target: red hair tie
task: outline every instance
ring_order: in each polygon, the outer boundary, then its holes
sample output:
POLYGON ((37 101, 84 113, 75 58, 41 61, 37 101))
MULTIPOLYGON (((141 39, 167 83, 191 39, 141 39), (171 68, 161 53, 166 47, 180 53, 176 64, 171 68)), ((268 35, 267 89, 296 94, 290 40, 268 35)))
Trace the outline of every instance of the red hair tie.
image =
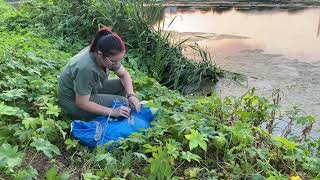
POLYGON ((112 28, 108 27, 104 27, 99 30, 102 32, 107 32, 112 33, 112 28))

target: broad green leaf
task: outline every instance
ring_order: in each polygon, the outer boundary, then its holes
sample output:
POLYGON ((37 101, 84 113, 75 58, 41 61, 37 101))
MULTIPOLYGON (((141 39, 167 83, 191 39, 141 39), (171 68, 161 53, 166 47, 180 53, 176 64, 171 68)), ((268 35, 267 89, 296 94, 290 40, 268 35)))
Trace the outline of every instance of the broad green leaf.
POLYGON ((5 105, 3 101, 2 103, 0 100, 0 118, 2 114, 3 115, 6 115, 20 117, 24 114, 26 114, 23 111, 16 107, 13 107, 5 105))
POLYGON ((0 93, 0 99, 4 100, 5 101, 10 101, 15 100, 20 98, 24 98, 23 97, 25 94, 26 96, 25 91, 24 89, 11 89, 13 90, 9 90, 2 93, 0 93))
POLYGON ((116 164, 117 160, 113 157, 111 153, 98 153, 100 154, 96 154, 94 161, 95 162, 99 162, 104 161, 109 165, 113 164, 114 165, 116 164))
POLYGON ((271 176, 267 178, 265 179, 267 180, 277 180, 279 179, 275 176, 271 176))
POLYGON ((230 130, 232 134, 232 141, 235 143, 240 143, 245 145, 249 145, 253 140, 253 138, 254 138, 252 133, 251 126, 249 123, 244 123, 240 121, 237 121, 234 126, 235 127, 231 127, 230 130))
POLYGON ((172 172, 172 167, 169 162, 169 157, 167 153, 165 151, 159 150, 159 152, 155 158, 151 161, 150 168, 150 172, 156 180, 157 179, 168 179, 172 172))
POLYGON ((191 134, 185 135, 186 139, 189 140, 189 147, 191 151, 192 149, 197 147, 198 146, 199 146, 204 150, 206 151, 207 149, 207 144, 208 138, 207 140, 206 135, 202 134, 201 134, 196 130, 191 129, 191 134))
POLYGON ((178 152, 182 149, 181 147, 181 143, 177 142, 174 140, 170 140, 169 143, 166 144, 166 146, 167 152, 175 158, 177 158, 178 157, 180 153, 178 152))
POLYGON ((147 153, 152 152, 156 152, 160 149, 159 148, 158 146, 152 146, 149 144, 144 144, 143 147, 146 148, 145 152, 147 153))
POLYGON ((69 149, 77 147, 78 143, 79 144, 77 140, 71 139, 66 139, 64 143, 65 143, 66 146, 67 144, 67 148, 65 149, 69 150, 69 149))
POLYGON ((298 144, 294 142, 290 141, 289 140, 285 138, 280 136, 277 136, 273 138, 274 141, 275 139, 275 141, 280 143, 286 147, 290 150, 293 150, 298 144))
POLYGON ((223 134, 219 133, 219 135, 217 136, 215 136, 211 139, 213 139, 213 143, 216 148, 222 150, 225 146, 227 144, 227 140, 223 134))
POLYGON ((31 127, 33 129, 35 129, 37 125, 40 125, 41 124, 41 120, 40 122, 39 118, 27 117, 22 120, 22 124, 24 125, 26 129, 29 129, 31 127))
POLYGON ((62 135, 62 136, 64 140, 67 133, 64 131, 63 130, 59 124, 57 123, 55 123, 55 125, 59 130, 62 135))
POLYGON ((38 174, 39 175, 36 169, 35 170, 32 166, 28 166, 26 169, 18 170, 20 171, 16 172, 14 176, 15 176, 15 179, 22 180, 22 179, 25 180, 30 180, 37 179, 38 174))
POLYGON ((33 147, 35 147, 37 151, 41 151, 47 156, 50 158, 54 157, 53 156, 53 154, 61 155, 60 151, 58 147, 52 144, 48 141, 41 138, 34 138, 33 136, 33 141, 35 141, 30 144, 33 147))
POLYGON ((22 159, 24 155, 24 153, 20 152, 18 152, 18 146, 12 146, 9 144, 2 144, 2 146, 0 148, 0 167, 11 168, 18 166, 22 163, 22 159))
POLYGON ((70 176, 72 176, 68 173, 62 172, 64 173, 59 173, 56 167, 54 166, 50 168, 47 172, 47 180, 66 180, 70 179, 70 176))
POLYGON ((90 172, 85 172, 87 173, 83 173, 82 175, 84 179, 85 180, 97 180, 102 179, 98 176, 97 176, 90 172))
POLYGON ((257 174, 253 174, 251 177, 252 180, 265 180, 265 177, 260 174, 256 173, 257 174))
POLYGON ((184 174, 188 177, 192 178, 196 178, 201 170, 202 170, 202 168, 194 167, 193 168, 189 168, 184 171, 184 174))
POLYGON ((47 109, 46 114, 50 115, 54 115, 54 116, 58 117, 60 112, 61 112, 61 109, 56 105, 50 104, 52 103, 47 103, 45 109, 47 109))
POLYGON ((14 136, 18 137, 21 142, 24 142, 29 140, 30 138, 31 140, 32 135, 32 131, 31 129, 27 129, 21 128, 22 129, 15 130, 14 136))
POLYGON ((141 153, 136 152, 132 153, 138 158, 140 159, 144 159, 145 161, 149 161, 148 160, 147 156, 141 153))
POLYGON ((197 155, 192 153, 189 151, 185 152, 180 153, 183 155, 181 157, 189 162, 191 162, 191 160, 195 160, 195 161, 199 162, 200 159, 201 161, 201 157, 197 155))
POLYGON ((54 165, 53 168, 52 166, 49 170, 48 168, 47 175, 47 180, 57 180, 58 171, 54 165))

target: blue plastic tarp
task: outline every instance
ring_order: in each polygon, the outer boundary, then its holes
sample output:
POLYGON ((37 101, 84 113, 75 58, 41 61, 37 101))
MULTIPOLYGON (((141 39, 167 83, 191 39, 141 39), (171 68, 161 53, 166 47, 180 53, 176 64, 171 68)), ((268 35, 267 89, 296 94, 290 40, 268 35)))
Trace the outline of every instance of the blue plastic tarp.
MULTIPOLYGON (((90 148, 95 148, 98 144, 102 146, 110 141, 116 141, 121 138, 125 138, 130 136, 133 132, 139 132, 146 129, 150 127, 151 120, 154 120, 159 110, 158 108, 145 107, 142 105, 139 113, 134 110, 131 110, 131 115, 130 119, 122 117, 119 117, 110 121, 107 116, 101 116, 89 121, 76 120, 72 121, 71 126, 71 134, 75 139, 79 140, 80 144, 84 145, 90 148)), ((125 106, 125 104, 113 99, 113 108, 117 108, 121 106, 125 106)))

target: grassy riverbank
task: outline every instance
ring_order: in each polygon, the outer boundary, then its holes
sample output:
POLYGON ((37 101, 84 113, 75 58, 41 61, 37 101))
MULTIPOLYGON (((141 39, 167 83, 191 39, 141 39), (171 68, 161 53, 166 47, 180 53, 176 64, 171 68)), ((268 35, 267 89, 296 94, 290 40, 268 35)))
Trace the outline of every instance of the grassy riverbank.
MULTIPOLYGON (((278 97, 276 93, 272 104, 263 97, 256 96, 251 91, 239 99, 229 97, 222 99, 215 95, 207 97, 199 97, 185 96, 178 92, 184 89, 171 90, 159 83, 166 85, 157 74, 152 74, 150 68, 145 63, 153 64, 171 61, 177 64, 171 67, 173 71, 188 74, 201 77, 217 70, 211 66, 205 66, 206 72, 200 64, 185 63, 183 57, 178 56, 180 49, 159 37, 155 40, 150 25, 141 23, 158 18, 147 16, 141 12, 144 7, 138 6, 137 1, 108 1, 107 6, 100 6, 104 1, 87 1, 75 2, 62 4, 58 1, 36 1, 16 11, 0 0, 0 9, 2 13, 0 19, 0 129, 0 179, 33 179, 37 178, 60 179, 188 179, 196 178, 201 179, 281 179, 296 178, 315 179, 320 178, 320 162, 319 151, 320 139, 311 139, 308 135, 315 119, 310 116, 301 116, 294 110, 286 115, 292 120, 280 136, 272 136, 274 120, 285 116, 279 113, 278 97), (57 104, 56 90, 57 86, 57 78, 63 67, 71 57, 88 43, 88 38, 97 30, 96 21, 110 23, 119 34, 124 37, 129 47, 128 53, 123 62, 132 75, 137 93, 141 99, 149 100, 149 106, 162 106, 162 111, 152 126, 145 134, 137 133, 119 142, 123 145, 112 152, 107 152, 107 146, 90 151, 70 137, 70 119, 62 113, 57 104), (103 13, 107 7, 112 11, 119 9, 110 20, 94 11, 100 7, 103 13), (300 134, 293 134, 290 128, 293 124, 299 124, 305 128, 300 134), (140 23, 136 30, 127 27, 135 23, 140 23), (185 69, 179 63, 189 67, 185 69), (135 12, 128 16, 127 12, 135 12), (161 55, 157 55, 161 49, 161 55)), ((175 76, 166 72, 166 79, 175 76)))

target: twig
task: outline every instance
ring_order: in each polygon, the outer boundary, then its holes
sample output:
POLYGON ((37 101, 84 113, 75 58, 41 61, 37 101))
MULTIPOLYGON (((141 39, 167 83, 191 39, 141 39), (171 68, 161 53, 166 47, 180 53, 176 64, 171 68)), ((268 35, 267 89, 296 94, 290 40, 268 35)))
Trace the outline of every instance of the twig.
POLYGON ((182 164, 181 162, 179 166, 175 168, 173 172, 171 173, 170 177, 172 177, 177 170, 179 168, 184 164, 185 160, 183 160, 182 164))
POLYGON ((313 179, 317 180, 318 177, 320 177, 320 173, 318 173, 316 177, 313 179))
POLYGON ((27 166, 31 166, 30 165, 38 153, 38 150, 34 155, 31 160, 28 164, 27 166))
MULTIPOLYGON (((276 114, 276 111, 274 110, 272 110, 271 115, 271 120, 268 124, 267 122, 266 129, 267 129, 269 134, 272 134, 274 123, 275 118, 276 114)), ((272 93, 273 104, 276 105, 278 105, 279 104, 281 99, 280 94, 280 89, 278 89, 272 93)))

